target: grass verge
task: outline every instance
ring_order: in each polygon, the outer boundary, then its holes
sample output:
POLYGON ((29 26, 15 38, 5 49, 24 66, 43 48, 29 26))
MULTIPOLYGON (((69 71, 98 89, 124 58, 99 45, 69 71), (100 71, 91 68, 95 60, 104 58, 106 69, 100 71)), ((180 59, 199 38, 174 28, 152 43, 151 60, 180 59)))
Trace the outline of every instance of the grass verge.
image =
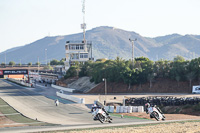
MULTIPOLYGON (((142 118, 133 116, 123 115, 124 118, 137 119, 142 119, 149 120, 151 119, 142 118)), ((121 117, 121 115, 119 114, 112 113, 109 115, 116 117, 121 117)))
POLYGON ((15 109, 8 105, 4 100, 0 98, 0 112, 3 114, 13 114, 15 115, 8 115, 4 116, 11 120, 17 123, 22 123, 26 125, 30 126, 34 125, 32 126, 44 126, 53 125, 55 124, 43 123, 42 123, 39 121, 31 119, 25 116, 24 116, 15 110, 15 109), (20 114, 14 114, 15 113, 19 113, 20 114), (6 105, 8 106, 3 106, 6 105), (35 124, 30 124, 33 123, 35 124))

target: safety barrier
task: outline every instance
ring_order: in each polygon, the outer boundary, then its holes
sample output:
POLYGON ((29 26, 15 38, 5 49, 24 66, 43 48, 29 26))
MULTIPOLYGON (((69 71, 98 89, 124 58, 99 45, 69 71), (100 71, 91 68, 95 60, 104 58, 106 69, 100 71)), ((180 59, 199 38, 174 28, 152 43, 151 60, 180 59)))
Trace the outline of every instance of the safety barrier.
POLYGON ((149 97, 133 98, 129 98, 125 100, 125 105, 128 106, 144 106, 146 103, 150 103, 151 105, 164 106, 180 106, 189 104, 191 105, 195 105, 200 103, 200 97, 178 97, 168 96, 165 96, 161 97, 149 97))
POLYGON ((30 83, 26 83, 22 81, 11 78, 8 78, 6 79, 10 81, 18 84, 21 85, 28 87, 31 87, 31 84, 30 83))
POLYGON ((114 106, 106 106, 104 107, 107 112, 112 113, 114 112, 114 106))
POLYGON ((51 87, 55 88, 56 89, 57 89, 68 92, 72 92, 76 89, 67 88, 55 85, 51 84, 51 87))
POLYGON ((70 95, 65 94, 58 92, 56 92, 56 95, 62 98, 75 102, 80 104, 84 104, 85 103, 85 99, 84 98, 80 98, 74 97, 70 95))
POLYGON ((144 112, 144 107, 142 106, 116 106, 116 113, 126 113, 139 112, 144 112))

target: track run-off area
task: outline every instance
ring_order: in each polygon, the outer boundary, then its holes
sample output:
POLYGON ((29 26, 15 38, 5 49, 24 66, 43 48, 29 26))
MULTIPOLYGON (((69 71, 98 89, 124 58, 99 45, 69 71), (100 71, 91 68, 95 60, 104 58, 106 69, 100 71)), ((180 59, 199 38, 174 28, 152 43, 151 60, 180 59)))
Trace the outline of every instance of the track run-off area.
MULTIPOLYGON (((64 99, 60 99, 60 98, 56 96, 56 90, 50 87, 51 86, 43 87, 37 84, 36 88, 27 88, 11 83, 4 79, 0 79, 0 97, 12 107, 20 113, 28 118, 42 122, 53 124, 54 125, 42 126, 33 126, 35 125, 29 126, 14 127, 4 128, 0 128, 0 132, 39 132, 44 131, 61 130, 78 129, 87 128, 106 127, 115 126, 134 125, 138 124, 157 123, 164 123, 160 121, 159 122, 145 119, 138 119, 122 118, 113 116, 113 123, 104 123, 102 124, 98 121, 94 121, 91 113, 89 108, 82 104, 77 104, 70 101, 64 99), (58 98, 60 102, 61 101, 59 106, 55 106, 54 100, 58 98)), ((179 121, 181 120, 167 120, 163 122, 170 122, 179 121)), ((89 95, 84 96, 89 98, 89 95)), ((18 124, 20 123, 15 123, 18 124)))

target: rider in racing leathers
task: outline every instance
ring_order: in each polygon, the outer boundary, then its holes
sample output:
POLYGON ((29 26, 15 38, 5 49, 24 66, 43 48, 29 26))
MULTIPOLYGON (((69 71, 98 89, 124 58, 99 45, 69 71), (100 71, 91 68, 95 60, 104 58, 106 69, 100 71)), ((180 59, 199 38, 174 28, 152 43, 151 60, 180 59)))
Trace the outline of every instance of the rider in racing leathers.
POLYGON ((94 101, 94 104, 92 106, 91 112, 93 112, 93 110, 97 108, 101 108, 108 116, 109 114, 108 113, 104 108, 103 104, 102 104, 98 101, 94 101))
MULTIPOLYGON (((149 109, 151 106, 149 105, 151 104, 147 103, 145 105, 145 110, 147 114, 149 113, 148 111, 148 107, 149 109)), ((162 115, 163 113, 160 109, 160 108, 155 105, 153 106, 152 107, 155 107, 162 115)))

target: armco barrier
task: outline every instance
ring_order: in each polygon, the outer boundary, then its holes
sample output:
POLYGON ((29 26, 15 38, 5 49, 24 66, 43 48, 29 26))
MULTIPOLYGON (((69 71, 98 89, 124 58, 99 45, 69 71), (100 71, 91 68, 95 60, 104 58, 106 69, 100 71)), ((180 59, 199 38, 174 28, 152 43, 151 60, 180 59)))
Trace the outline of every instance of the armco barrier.
POLYGON ((52 86, 53 88, 65 91, 70 92, 72 92, 76 89, 67 88, 55 85, 51 84, 51 88, 52 86))
POLYGON ((7 80, 11 81, 18 84, 29 87, 31 87, 31 84, 27 83, 22 82, 24 81, 15 80, 17 79, 7 78, 7 80))
POLYGON ((67 99, 71 101, 78 102, 76 103, 84 104, 85 103, 85 99, 84 98, 80 98, 74 97, 70 95, 65 94, 58 92, 56 92, 56 95, 62 98, 67 99))

